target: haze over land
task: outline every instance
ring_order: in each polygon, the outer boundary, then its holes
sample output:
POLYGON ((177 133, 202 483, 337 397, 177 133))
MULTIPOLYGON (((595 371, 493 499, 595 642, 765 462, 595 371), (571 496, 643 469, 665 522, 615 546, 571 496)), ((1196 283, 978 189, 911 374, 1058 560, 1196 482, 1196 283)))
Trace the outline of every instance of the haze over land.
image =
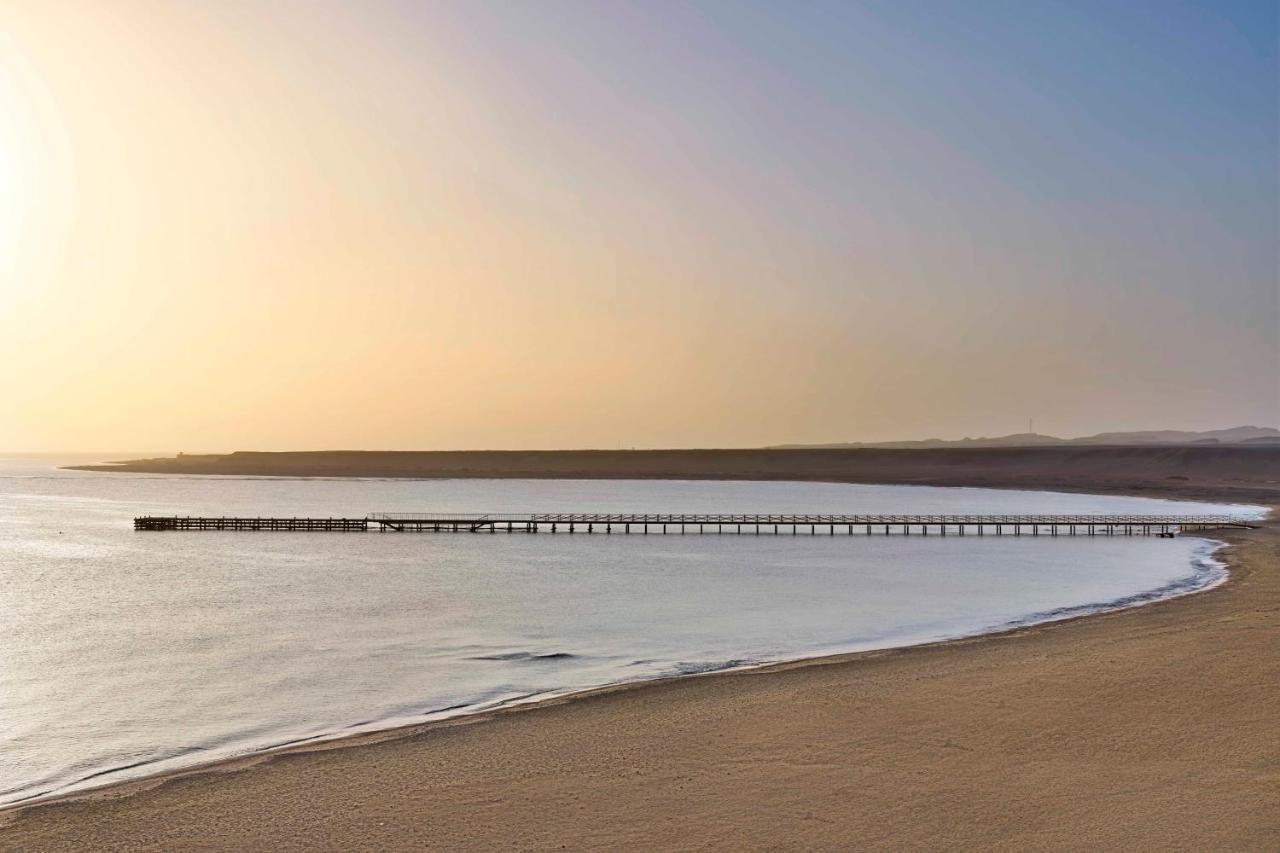
POLYGON ((655 479, 796 480, 1019 488, 1128 494, 1160 494, 1195 499, 1203 497, 1248 502, 1280 500, 1280 446, 1265 444, 1243 444, 1106 446, 1076 445, 1033 447, 847 448, 595 451, 399 451, 238 452, 224 455, 189 455, 135 460, 117 464, 72 466, 82 470, 159 474, 309 477, 420 478, 655 479))
POLYGON ((786 447, 854 448, 860 447, 900 448, 985 447, 1018 447, 1076 445, 1089 445, 1232 444, 1280 444, 1280 430, 1268 427, 1243 426, 1227 429, 1202 431, 1164 430, 1125 432, 1109 432, 1069 439, 1029 432, 995 437, 971 438, 952 440, 931 439, 919 441, 894 441, 869 443, 847 442, 807 445, 782 445, 786 447))
POLYGON ((980 3, 502 4, 323 0, 229 3, 49 0, 0 6, 0 448, 29 451, 129 447, 214 451, 247 448, 717 447, 1017 433, 1030 417, 1052 434, 1280 423, 1277 285, 1277 71, 1274 4, 1055 3, 1030 6, 980 3))

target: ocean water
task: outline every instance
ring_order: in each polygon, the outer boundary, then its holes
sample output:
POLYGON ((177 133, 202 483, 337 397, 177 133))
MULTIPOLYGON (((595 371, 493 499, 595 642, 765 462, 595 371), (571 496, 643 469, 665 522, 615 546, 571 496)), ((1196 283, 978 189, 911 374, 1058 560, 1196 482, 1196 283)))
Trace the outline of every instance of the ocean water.
POLYGON ((1261 509, 1128 498, 969 489, 765 482, 298 479, 94 474, 57 470, 54 459, 0 459, 0 804, 10 804, 213 761, 280 745, 437 718, 613 683, 830 653, 903 645, 982 632, 1195 590, 1223 577, 1208 540, 1111 537, 656 536, 232 533, 135 533, 130 520, 140 514, 353 515, 385 511, 841 512, 922 513, 1091 512, 1220 513, 1259 517, 1261 509))

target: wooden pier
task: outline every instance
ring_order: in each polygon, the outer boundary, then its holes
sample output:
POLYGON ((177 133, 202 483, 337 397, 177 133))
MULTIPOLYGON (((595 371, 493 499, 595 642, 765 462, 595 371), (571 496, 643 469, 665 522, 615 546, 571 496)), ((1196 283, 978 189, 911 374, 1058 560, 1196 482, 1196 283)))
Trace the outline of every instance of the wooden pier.
POLYGON ((631 514, 553 513, 539 514, 375 513, 360 517, 225 517, 147 516, 135 518, 134 529, 141 531, 235 531, 500 533, 674 534, 797 535, 1001 535, 1172 536, 1180 532, 1253 527, 1249 522, 1233 516, 1125 515, 949 515, 631 514))

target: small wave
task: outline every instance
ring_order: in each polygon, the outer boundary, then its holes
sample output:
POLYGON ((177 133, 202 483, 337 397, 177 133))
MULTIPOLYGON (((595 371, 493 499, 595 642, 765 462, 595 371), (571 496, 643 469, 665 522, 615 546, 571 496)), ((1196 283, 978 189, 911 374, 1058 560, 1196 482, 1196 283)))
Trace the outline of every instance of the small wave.
POLYGON ((677 662, 673 668, 680 674, 695 674, 725 670, 751 665, 757 662, 747 659, 731 659, 722 661, 709 661, 677 662))
POLYGON ((498 661, 525 661, 529 662, 557 660, 575 659, 579 656, 565 652, 558 652, 540 653, 525 651, 487 655, 475 656, 468 659, 475 660, 498 661))
POLYGON ((1205 540, 1192 555, 1192 574, 1154 589, 1107 601, 1082 604, 1042 611, 983 630, 977 633, 988 633, 1001 630, 1024 627, 1082 616, 1128 609, 1142 605, 1179 597, 1212 588, 1227 580, 1227 566, 1212 555, 1226 544, 1217 540, 1205 540))
POLYGON ((71 766, 59 774, 50 774, 38 780, 29 781, 17 786, 0 789, 0 804, 5 807, 32 801, 51 794, 68 791, 105 776, 137 768, 161 764, 166 760, 201 751, 197 749, 171 749, 158 751, 153 754, 133 756, 133 760, 124 760, 89 771, 88 768, 95 765, 87 762, 71 766), (87 772, 76 774, 82 767, 87 772), (21 796, 8 797, 21 792, 21 796))

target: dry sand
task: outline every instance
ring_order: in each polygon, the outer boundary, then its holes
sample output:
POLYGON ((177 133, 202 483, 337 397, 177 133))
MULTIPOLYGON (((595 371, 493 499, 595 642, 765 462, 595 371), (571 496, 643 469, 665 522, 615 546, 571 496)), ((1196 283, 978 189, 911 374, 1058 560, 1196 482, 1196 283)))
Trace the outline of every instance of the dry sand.
POLYGON ((1274 518, 1259 530, 1227 534, 1231 580, 1212 591, 1130 610, 961 641, 629 687, 455 723, 427 726, 223 765, 216 771, 120 786, 87 799, 6 812, 0 840, 2 850, 606 850, 1278 850, 1280 842, 1280 524, 1274 518))

